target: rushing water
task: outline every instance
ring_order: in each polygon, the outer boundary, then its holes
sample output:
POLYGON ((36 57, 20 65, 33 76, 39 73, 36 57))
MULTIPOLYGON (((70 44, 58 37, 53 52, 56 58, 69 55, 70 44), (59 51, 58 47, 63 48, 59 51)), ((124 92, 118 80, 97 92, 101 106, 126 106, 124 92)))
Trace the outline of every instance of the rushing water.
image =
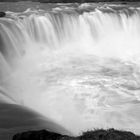
POLYGON ((60 4, 50 5, 48 4, 46 9, 38 7, 21 12, 20 13, 18 8, 17 12, 7 11, 7 17, 0 19, 0 81, 1 101, 16 104, 30 108, 62 125, 73 133, 78 134, 84 130, 96 128, 108 128, 112 127, 120 129, 129 130, 140 134, 140 25, 140 7, 135 5, 104 4, 95 5, 97 4, 66 4, 68 5, 60 4))

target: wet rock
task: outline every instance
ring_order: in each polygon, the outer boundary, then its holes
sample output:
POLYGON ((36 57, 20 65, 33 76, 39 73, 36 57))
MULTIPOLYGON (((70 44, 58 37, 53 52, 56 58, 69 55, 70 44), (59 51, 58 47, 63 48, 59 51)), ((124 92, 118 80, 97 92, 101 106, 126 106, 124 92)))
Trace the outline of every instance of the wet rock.
POLYGON ((81 136, 73 137, 68 136, 59 134, 58 133, 50 132, 46 130, 34 131, 30 131, 17 134, 13 137, 13 140, 140 140, 140 136, 137 136, 131 132, 125 131, 121 131, 113 129, 104 130, 102 129, 98 129, 100 130, 89 131, 82 134, 81 136))
POLYGON ((120 4, 124 5, 127 5, 127 2, 123 2, 120 4))
POLYGON ((105 130, 102 129, 98 130, 90 131, 83 133, 83 135, 81 137, 82 140, 92 140, 90 139, 97 140, 140 140, 140 136, 137 136, 131 132, 127 131, 121 131, 113 129, 111 129, 105 130))
POLYGON ((4 12, 0 12, 0 17, 5 17, 6 15, 6 13, 4 12))
POLYGON ((38 131, 30 131, 17 134, 13 137, 13 140, 61 140, 59 139, 63 136, 62 135, 57 133, 51 132, 45 130, 42 130, 38 131))

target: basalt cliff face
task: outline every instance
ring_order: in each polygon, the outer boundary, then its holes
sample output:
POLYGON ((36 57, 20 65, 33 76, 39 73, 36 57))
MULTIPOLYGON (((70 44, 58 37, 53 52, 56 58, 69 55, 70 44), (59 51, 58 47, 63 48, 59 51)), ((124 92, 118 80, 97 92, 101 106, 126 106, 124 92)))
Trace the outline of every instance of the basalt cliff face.
POLYGON ((17 134, 13 136, 13 140, 140 140, 140 136, 136 136, 136 135, 130 132, 126 131, 120 131, 112 129, 104 130, 100 129, 100 130, 89 131, 82 134, 81 136, 73 137, 68 136, 59 134, 58 133, 50 132, 46 130, 35 131, 31 131, 20 133, 17 134))

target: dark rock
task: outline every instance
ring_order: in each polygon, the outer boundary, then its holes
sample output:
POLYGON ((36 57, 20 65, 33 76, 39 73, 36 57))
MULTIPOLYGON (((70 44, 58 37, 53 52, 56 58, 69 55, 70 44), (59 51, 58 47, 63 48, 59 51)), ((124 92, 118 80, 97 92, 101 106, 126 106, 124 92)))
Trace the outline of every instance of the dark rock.
POLYGON ((0 12, 0 17, 5 17, 6 15, 6 13, 4 12, 0 12))
POLYGON ((120 4, 127 5, 127 2, 123 2, 120 4))
POLYGON ((113 129, 104 130, 102 129, 98 129, 100 130, 89 131, 84 133, 80 136, 76 137, 72 137, 64 135, 58 134, 59 133, 50 132, 46 130, 36 131, 30 131, 17 134, 13 137, 13 140, 140 140, 140 136, 137 136, 131 132, 115 130, 113 129))
POLYGON ((93 140, 91 139, 96 140, 140 140, 140 136, 137 136, 131 132, 125 131, 121 131, 113 129, 104 130, 103 129, 99 130, 90 131, 83 133, 83 135, 79 137, 83 140, 93 140))
POLYGON ((61 140, 59 139, 63 136, 62 135, 57 133, 51 132, 45 130, 42 130, 38 131, 30 131, 17 134, 13 137, 13 140, 61 140))

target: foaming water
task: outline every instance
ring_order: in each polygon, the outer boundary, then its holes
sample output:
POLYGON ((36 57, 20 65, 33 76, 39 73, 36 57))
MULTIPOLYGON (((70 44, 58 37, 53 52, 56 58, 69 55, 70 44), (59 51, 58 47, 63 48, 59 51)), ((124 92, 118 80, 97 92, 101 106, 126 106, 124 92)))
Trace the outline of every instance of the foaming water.
POLYGON ((140 51, 140 39, 139 41, 140 33, 140 12, 138 6, 107 5, 107 4, 100 6, 92 4, 84 4, 75 6, 65 5, 58 5, 53 7, 47 11, 40 9, 27 9, 26 11, 17 13, 7 11, 7 17, 0 19, 0 63, 1 67, 0 72, 0 76, 1 96, 4 97, 5 102, 10 102, 30 108, 47 117, 52 119, 66 128, 76 135, 80 133, 84 130, 96 128, 108 128, 112 127, 121 129, 130 130, 140 134, 140 121, 139 117, 140 95, 140 79, 139 81, 140 73, 139 57, 140 51))

